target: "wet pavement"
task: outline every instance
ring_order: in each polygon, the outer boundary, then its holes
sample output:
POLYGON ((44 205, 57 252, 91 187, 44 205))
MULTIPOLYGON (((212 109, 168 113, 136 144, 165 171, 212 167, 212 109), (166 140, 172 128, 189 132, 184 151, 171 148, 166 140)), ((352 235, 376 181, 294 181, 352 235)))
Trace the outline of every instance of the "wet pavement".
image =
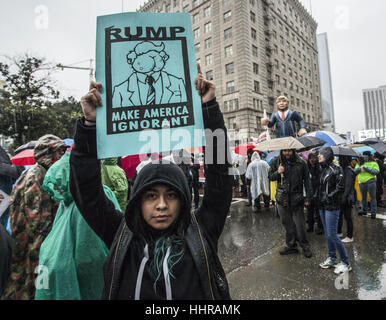
MULTIPOLYGON (((223 233, 219 242, 219 255, 228 278, 232 300, 350 300, 354 299, 365 300, 386 300, 386 208, 379 208, 377 219, 373 220, 368 217, 358 216, 356 207, 353 209, 354 223, 354 242, 345 244, 353 269, 348 276, 338 276, 334 274, 333 269, 321 269, 318 265, 328 257, 327 241, 325 235, 307 234, 313 254, 312 258, 308 259, 304 257, 300 249, 298 254, 286 256, 279 256, 279 250, 285 246, 285 234, 279 218, 275 214, 274 209, 263 209, 257 213, 253 213, 251 207, 246 207, 247 202, 243 200, 236 200, 232 204, 223 233)), ((344 221, 343 234, 346 235, 346 227, 344 221)))

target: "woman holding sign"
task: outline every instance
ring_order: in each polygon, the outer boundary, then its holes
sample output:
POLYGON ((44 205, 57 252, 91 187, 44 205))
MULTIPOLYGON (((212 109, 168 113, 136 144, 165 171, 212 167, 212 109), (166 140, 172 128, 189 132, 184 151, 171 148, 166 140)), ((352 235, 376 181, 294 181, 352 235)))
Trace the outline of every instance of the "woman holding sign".
POLYGON ((214 130, 223 130, 225 136, 207 142, 206 151, 213 151, 214 159, 213 163, 206 163, 206 176, 205 195, 201 205, 195 214, 191 212, 191 196, 187 180, 182 171, 176 164, 151 162, 144 167, 137 176, 125 213, 115 210, 113 204, 105 197, 101 183, 100 166, 96 151, 96 107, 102 105, 99 93, 103 89, 99 83, 92 83, 90 90, 82 99, 83 118, 78 120, 75 137, 75 144, 71 154, 71 192, 79 209, 86 221, 108 246, 109 253, 104 266, 105 285, 102 299, 163 299, 230 299, 227 279, 217 254, 217 243, 223 229, 232 198, 232 177, 229 173, 230 163, 218 164, 216 160, 217 148, 221 148, 222 152, 229 152, 225 125, 219 106, 215 98, 215 86, 204 78, 198 65, 198 74, 195 81, 195 85, 202 100, 202 107, 205 129, 214 130))

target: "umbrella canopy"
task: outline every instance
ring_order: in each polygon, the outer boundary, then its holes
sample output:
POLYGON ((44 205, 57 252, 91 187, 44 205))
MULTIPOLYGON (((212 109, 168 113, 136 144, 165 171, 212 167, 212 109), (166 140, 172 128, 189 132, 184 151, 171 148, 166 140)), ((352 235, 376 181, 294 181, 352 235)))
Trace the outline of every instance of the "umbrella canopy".
POLYGON ((28 149, 32 149, 33 150, 35 148, 37 141, 31 141, 17 148, 14 152, 15 155, 19 153, 24 150, 28 149))
POLYGON ((305 136, 313 136, 317 138, 321 139, 325 141, 325 143, 324 147, 345 144, 346 142, 343 138, 336 134, 332 132, 328 131, 317 131, 306 134, 305 136))
POLYGON ((372 147, 366 146, 362 146, 364 147, 354 147, 353 149, 357 151, 362 154, 367 151, 367 152, 371 152, 371 154, 375 154, 376 152, 372 147))
POLYGON ((26 165, 31 165, 35 164, 34 155, 34 149, 26 149, 18 153, 13 157, 11 158, 11 162, 16 165, 21 165, 19 166, 26 165))
POLYGON ((251 143, 246 143, 248 144, 240 144, 239 146, 235 147, 234 152, 238 154, 243 156, 247 156, 247 152, 250 148, 251 149, 255 150, 256 146, 255 145, 251 143))
POLYGON ((338 146, 333 146, 331 147, 335 156, 344 156, 355 157, 359 157, 361 154, 357 151, 354 149, 338 146))
MULTIPOLYGON (((146 159, 148 154, 143 154, 139 155, 135 155, 125 156, 121 158, 121 165, 123 170, 125 171, 127 178, 132 179, 136 173, 136 169, 139 164, 140 164, 142 160, 146 159)), ((158 159, 160 157, 158 153, 153 153, 151 157, 156 158, 158 159)))
POLYGON ((305 148, 298 151, 307 151, 317 147, 324 146, 326 142, 323 140, 319 138, 312 136, 303 136, 296 139, 305 146, 305 148))
POLYGON ((358 143, 361 144, 370 145, 375 144, 381 142, 381 140, 377 138, 370 138, 366 139, 358 143))
POLYGON ((386 143, 382 142, 378 142, 380 143, 372 144, 371 147, 372 148, 378 153, 384 156, 386 156, 386 143))
POLYGON ((305 146, 296 139, 292 137, 284 137, 286 138, 282 138, 267 140, 263 142, 258 144, 255 149, 264 150, 268 150, 272 151, 279 150, 285 150, 289 149, 300 150, 305 148, 305 146))

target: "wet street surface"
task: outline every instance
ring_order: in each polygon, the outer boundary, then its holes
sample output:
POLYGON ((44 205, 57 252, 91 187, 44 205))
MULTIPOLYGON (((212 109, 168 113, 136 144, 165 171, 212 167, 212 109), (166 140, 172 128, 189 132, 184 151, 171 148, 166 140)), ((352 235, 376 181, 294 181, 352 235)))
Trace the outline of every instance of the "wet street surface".
MULTIPOLYGON (((228 278, 232 299, 241 300, 345 300, 349 299, 370 300, 386 300, 386 208, 379 208, 377 218, 373 220, 368 217, 358 216, 357 209, 353 208, 354 226, 354 242, 344 244, 349 255, 353 271, 347 276, 338 276, 334 273, 334 269, 321 269, 318 265, 328 257, 327 241, 324 234, 307 233, 313 255, 310 259, 305 258, 299 245, 299 253, 287 256, 282 256, 278 253, 285 245, 285 233, 279 218, 275 214, 274 209, 263 209, 257 213, 253 213, 251 207, 246 207, 247 202, 243 200, 235 200, 232 204, 219 244, 219 255, 228 278)), ((343 232, 346 237, 346 222, 344 221, 343 232)))

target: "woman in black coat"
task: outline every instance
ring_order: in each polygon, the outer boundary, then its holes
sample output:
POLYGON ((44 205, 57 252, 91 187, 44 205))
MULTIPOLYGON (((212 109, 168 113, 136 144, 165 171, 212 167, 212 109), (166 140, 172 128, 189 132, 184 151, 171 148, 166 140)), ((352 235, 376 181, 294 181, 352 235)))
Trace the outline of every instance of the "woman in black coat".
POLYGON ((100 179, 100 166, 96 156, 96 131, 95 127, 96 107, 102 103, 99 94, 101 84, 92 83, 90 91, 82 100, 84 118, 77 121, 74 147, 71 153, 71 171, 70 184, 71 192, 80 211, 87 222, 106 244, 110 250, 104 265, 105 284, 102 296, 103 299, 230 299, 227 280, 217 254, 217 243, 223 229, 232 198, 232 176, 228 174, 231 164, 217 164, 217 147, 222 148, 223 152, 228 152, 227 136, 223 118, 215 98, 215 86, 204 79, 200 70, 195 83, 202 100, 203 116, 205 128, 213 131, 222 128, 224 135, 215 139, 207 139, 206 152, 213 151, 214 159, 213 164, 206 163, 206 176, 205 195, 197 213, 191 213, 191 195, 186 177, 177 165, 153 162, 145 166, 138 174, 125 213, 115 210, 111 202, 103 194, 100 179))

